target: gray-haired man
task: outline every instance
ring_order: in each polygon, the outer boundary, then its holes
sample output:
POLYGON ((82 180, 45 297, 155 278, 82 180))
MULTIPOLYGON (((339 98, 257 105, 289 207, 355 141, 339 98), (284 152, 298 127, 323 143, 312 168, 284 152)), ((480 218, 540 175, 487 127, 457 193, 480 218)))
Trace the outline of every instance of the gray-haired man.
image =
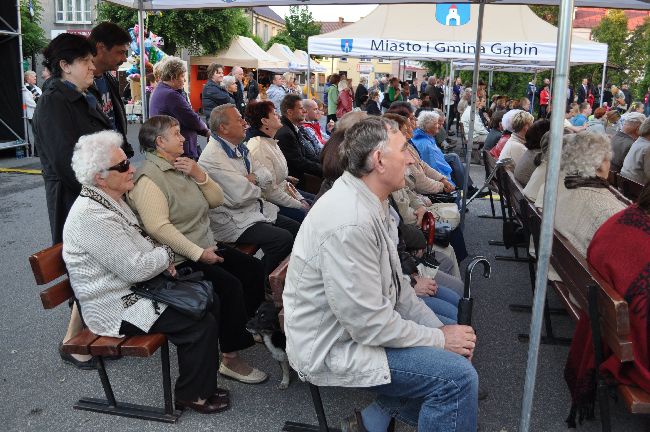
POLYGON ((418 298, 403 275, 396 247, 397 228, 389 212, 387 200, 390 193, 404 187, 404 175, 407 165, 415 163, 407 150, 407 142, 394 123, 378 117, 371 117, 360 121, 347 130, 341 148, 341 163, 346 171, 314 206, 306 217, 296 238, 290 260, 283 297, 288 360, 302 379, 317 385, 352 387, 363 387, 378 395, 377 400, 361 412, 357 411, 342 423, 342 431, 386 430, 393 414, 422 430, 446 430, 472 431, 477 429, 478 378, 471 363, 476 337, 471 327, 459 325, 444 326, 432 311, 418 298))

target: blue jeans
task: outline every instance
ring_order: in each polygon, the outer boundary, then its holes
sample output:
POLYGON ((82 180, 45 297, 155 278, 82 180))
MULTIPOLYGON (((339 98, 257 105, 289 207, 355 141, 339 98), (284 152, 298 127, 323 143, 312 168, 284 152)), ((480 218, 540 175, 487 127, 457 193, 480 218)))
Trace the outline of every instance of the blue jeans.
POLYGON ((441 286, 439 286, 435 296, 426 296, 420 297, 424 302, 436 315, 445 325, 457 324, 458 308, 457 310, 458 303, 461 297, 451 289, 441 286))
MULTIPOLYGON (((451 174, 452 180, 457 187, 463 188, 465 175, 465 167, 462 162, 458 154, 454 153, 448 153, 443 155, 445 159, 452 169, 452 173, 451 174)), ((468 184, 468 188, 472 188, 473 184, 470 177, 468 184)))
POLYGON ((413 426, 417 425, 419 432, 472 432, 477 430, 478 389, 478 376, 470 361, 459 355, 439 348, 427 347, 413 347, 409 348, 385 348, 392 383, 368 388, 372 392, 377 394, 377 399, 362 412, 364 425, 369 432, 385 432, 391 416, 413 426))
MULTIPOLYGON (((302 208, 294 208, 279 206, 279 214, 283 215, 300 223, 304 220, 307 212, 302 208)), ((310 205, 314 203, 315 195, 299 190, 299 192, 303 197, 310 205)))

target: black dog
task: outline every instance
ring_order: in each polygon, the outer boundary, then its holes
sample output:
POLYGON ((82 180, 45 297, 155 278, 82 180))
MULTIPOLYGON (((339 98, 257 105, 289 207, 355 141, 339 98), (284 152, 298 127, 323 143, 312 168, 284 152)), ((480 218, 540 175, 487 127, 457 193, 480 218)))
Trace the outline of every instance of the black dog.
POLYGON ((286 338, 281 330, 278 317, 279 311, 273 302, 268 301, 261 304, 254 317, 249 320, 246 326, 247 330, 254 335, 260 336, 273 358, 279 362, 282 369, 282 380, 279 385, 279 389, 285 389, 289 386, 290 380, 288 358, 286 352, 286 338))

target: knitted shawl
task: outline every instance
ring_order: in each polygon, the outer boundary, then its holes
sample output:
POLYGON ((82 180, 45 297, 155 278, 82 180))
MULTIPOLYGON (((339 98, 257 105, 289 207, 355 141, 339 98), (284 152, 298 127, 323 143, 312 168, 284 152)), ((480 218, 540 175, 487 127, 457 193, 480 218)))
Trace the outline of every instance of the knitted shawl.
MULTIPOLYGON (((599 372, 611 376, 619 383, 638 386, 650 393, 650 358, 648 338, 650 304, 648 297, 650 290, 650 215, 638 207, 633 205, 611 217, 599 228, 590 244, 587 254, 588 261, 601 277, 615 289, 629 303, 630 327, 630 337, 633 343, 634 361, 623 363, 605 345, 603 362, 599 372)), ((584 418, 593 418, 593 410, 596 390, 595 373, 595 358, 589 317, 583 312, 576 328, 565 369, 565 379, 571 392, 573 403, 571 413, 567 421, 570 427, 575 427, 576 413, 580 424, 584 418)))

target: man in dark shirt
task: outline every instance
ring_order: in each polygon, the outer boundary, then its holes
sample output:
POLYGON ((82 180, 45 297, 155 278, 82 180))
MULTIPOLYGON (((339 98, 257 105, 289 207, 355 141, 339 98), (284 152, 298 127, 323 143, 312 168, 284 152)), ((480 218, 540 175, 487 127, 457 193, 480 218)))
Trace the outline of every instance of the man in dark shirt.
POLYGON ((239 112, 243 117, 245 106, 246 106, 244 98, 244 91, 243 78, 244 72, 242 68, 236 65, 232 70, 231 75, 236 78, 237 91, 233 95, 234 101, 235 99, 235 104, 239 112))
POLYGON ((289 94, 284 97, 280 107, 282 116, 281 120, 283 127, 276 133, 275 137, 278 141, 278 145, 285 157, 288 167, 289 175, 299 179, 298 188, 304 188, 304 174, 307 173, 318 177, 322 177, 322 168, 317 155, 314 155, 303 142, 304 137, 300 130, 301 125, 304 120, 305 112, 302 103, 302 98, 296 94, 289 94))
POLYGON ((97 51, 93 59, 95 67, 95 74, 94 85, 87 90, 95 96, 102 112, 109 118, 112 128, 123 136, 123 143, 122 148, 129 159, 135 154, 127 139, 127 122, 125 109, 120 95, 118 80, 110 73, 117 70, 121 64, 125 62, 127 58, 129 44, 131 39, 127 31, 112 22, 102 22, 92 29, 89 39, 97 51))

